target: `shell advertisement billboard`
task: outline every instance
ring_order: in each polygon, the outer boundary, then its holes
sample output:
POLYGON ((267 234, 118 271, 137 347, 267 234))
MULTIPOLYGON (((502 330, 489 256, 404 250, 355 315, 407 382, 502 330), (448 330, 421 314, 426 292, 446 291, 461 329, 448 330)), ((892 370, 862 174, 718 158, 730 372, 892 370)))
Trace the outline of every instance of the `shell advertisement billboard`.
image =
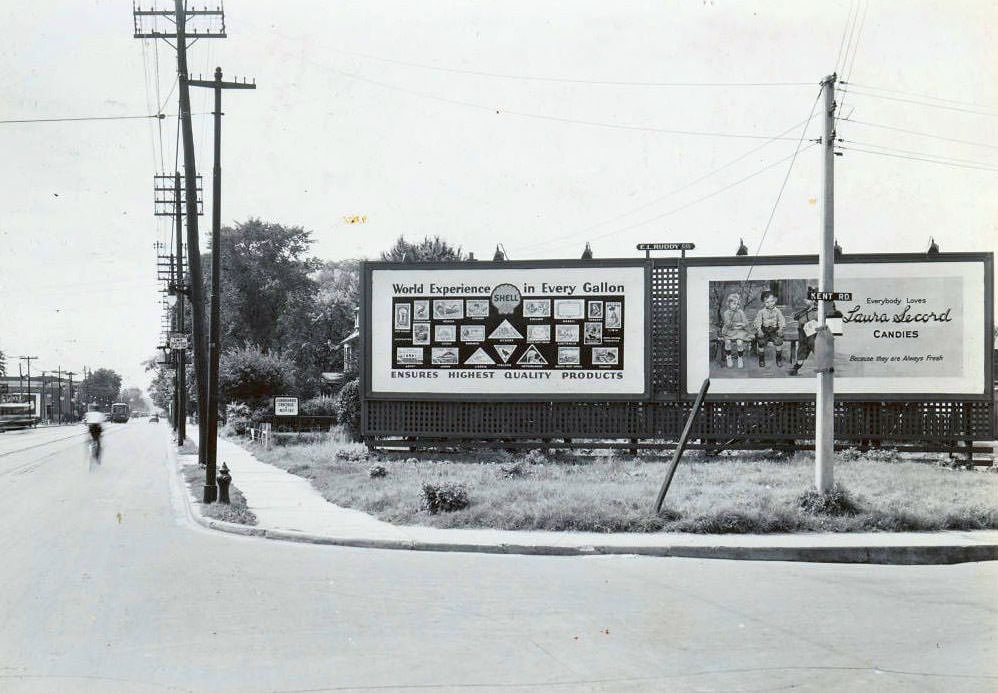
POLYGON ((591 262, 536 262, 407 264, 367 263, 365 269, 366 392, 373 397, 493 399, 643 399, 649 395, 648 266, 640 261, 591 262))

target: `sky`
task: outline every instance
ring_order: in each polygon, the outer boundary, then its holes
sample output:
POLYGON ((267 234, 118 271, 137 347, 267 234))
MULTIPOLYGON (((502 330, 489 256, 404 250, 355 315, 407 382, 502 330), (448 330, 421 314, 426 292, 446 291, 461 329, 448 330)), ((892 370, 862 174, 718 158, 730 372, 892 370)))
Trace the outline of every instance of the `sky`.
MULTIPOLYGON (((532 0, 404 2, 400 1, 246 0, 226 4, 227 39, 201 39, 189 48, 190 73, 256 79, 258 89, 223 94, 222 221, 231 225, 253 217, 312 230, 315 255, 324 260, 375 257, 401 234, 413 240, 434 234, 486 260, 500 243, 511 259, 577 258, 588 241, 596 257, 638 257, 637 242, 694 242, 694 256, 731 256, 742 238, 753 255, 817 253, 821 183, 819 82, 834 71, 842 81, 837 97, 842 156, 835 159, 835 233, 845 252, 922 252, 932 236, 944 251, 995 251, 998 245, 998 3, 992 1, 840 0, 825 2, 532 0)), ((153 174, 176 169, 176 52, 163 41, 133 39, 132 4, 124 0, 6 0, 0 4, 0 154, 0 345, 14 374, 20 355, 38 356, 31 371, 108 367, 120 372, 126 385, 148 385, 142 364, 161 342, 155 244, 171 240, 170 220, 153 216, 153 174), (60 122, 8 122, 60 118, 146 116, 160 112, 168 117, 60 122)), ((211 190, 212 140, 210 91, 193 89, 196 160, 207 192, 211 190)), ((210 227, 211 199, 206 195, 202 234, 210 227)), ((142 0, 141 7, 172 8, 173 2, 142 0)))

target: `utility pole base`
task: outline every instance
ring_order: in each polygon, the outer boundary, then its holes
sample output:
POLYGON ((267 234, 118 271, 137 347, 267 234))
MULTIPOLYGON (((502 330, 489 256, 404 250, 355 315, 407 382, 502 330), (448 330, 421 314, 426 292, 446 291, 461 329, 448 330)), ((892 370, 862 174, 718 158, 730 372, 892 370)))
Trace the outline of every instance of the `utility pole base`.
POLYGON ((203 487, 203 503, 208 504, 216 502, 217 498, 217 486, 213 484, 212 485, 206 484, 203 487))

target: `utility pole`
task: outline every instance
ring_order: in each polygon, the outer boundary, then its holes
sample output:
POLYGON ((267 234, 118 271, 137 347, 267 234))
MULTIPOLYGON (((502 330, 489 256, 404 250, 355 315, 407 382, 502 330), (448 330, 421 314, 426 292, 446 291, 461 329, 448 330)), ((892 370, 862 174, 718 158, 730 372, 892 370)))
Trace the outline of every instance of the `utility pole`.
MULTIPOLYGON (((221 31, 193 31, 194 39, 209 38, 225 38, 224 11, 220 8, 210 10, 206 8, 185 10, 185 0, 174 0, 174 11, 133 9, 134 38, 176 39, 181 138, 183 146, 188 265, 190 276, 189 288, 193 322, 192 346, 197 384, 199 421, 199 463, 206 466, 205 447, 205 414, 207 410, 207 362, 198 227, 198 206, 196 190, 196 171, 189 91, 187 57, 187 17, 218 17, 221 21, 221 31), (172 31, 144 31, 141 25, 144 18, 150 16, 172 19, 172 31)), ((210 492, 205 486, 205 502, 213 502, 218 493, 214 486, 210 492)))
MULTIPOLYGON (((33 401, 31 397, 31 360, 37 360, 38 356, 20 356, 19 359, 22 360, 27 361, 27 388, 28 400, 32 405, 33 409, 33 401)), ((39 406, 39 418, 41 414, 40 410, 42 406, 39 406)))
POLYGON ((57 381, 58 403, 58 422, 61 426, 63 422, 63 412, 62 389, 62 385, 61 376, 62 378, 61 363, 57 370, 57 381))
MULTIPOLYGON (((834 93, 837 76, 833 73, 822 80, 823 97, 824 131, 821 144, 823 157, 822 178, 821 225, 819 260, 819 292, 834 292, 834 182, 835 98, 834 93)), ((815 487, 820 494, 827 494, 833 487, 834 443, 834 376, 833 372, 834 354, 833 339, 828 339, 827 367, 817 372, 815 459, 815 487)), ((828 330, 826 319, 831 305, 829 301, 818 300, 818 320, 822 330, 828 330)))
MULTIPOLYGON (((175 309, 176 331, 186 334, 184 315, 184 297, 186 293, 183 266, 183 208, 180 172, 175 172, 174 179, 176 247, 173 270, 174 276, 174 284, 173 289, 177 298, 175 309)), ((176 354, 175 393, 175 402, 174 413, 178 447, 183 446, 186 436, 186 349, 179 349, 176 354)))
POLYGON ((200 440, 206 455, 206 476, 204 490, 204 503, 213 502, 217 493, 216 479, 217 439, 219 400, 218 388, 220 343, 220 272, 221 166, 221 95, 223 89, 256 89, 255 83, 223 82, 221 67, 216 67, 213 81, 189 80, 190 86, 214 89, 214 147, 211 268, 211 301, 208 379, 207 426, 201 429, 206 435, 200 440))
POLYGON ((72 371, 67 371, 66 373, 69 378, 69 391, 70 413, 70 417, 75 420, 76 414, 76 410, 74 394, 73 381, 73 377, 76 373, 72 371))

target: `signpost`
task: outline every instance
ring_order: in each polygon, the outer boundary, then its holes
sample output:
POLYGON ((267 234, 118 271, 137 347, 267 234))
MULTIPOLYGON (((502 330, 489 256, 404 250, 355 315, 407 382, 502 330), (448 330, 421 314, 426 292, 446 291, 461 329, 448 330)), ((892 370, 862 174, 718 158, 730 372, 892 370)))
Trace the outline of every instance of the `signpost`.
POLYGON ((276 416, 298 416, 299 412, 299 401, 297 397, 274 397, 274 411, 276 416))
POLYGON ((815 301, 852 301, 852 292, 837 292, 825 291, 823 292, 809 287, 807 294, 808 300, 815 301))
POLYGON ((687 242, 674 242, 672 243, 641 243, 636 245, 637 249, 645 251, 646 258, 650 258, 650 251, 655 250, 681 250, 681 257, 685 258, 685 254, 687 250, 691 250, 695 248, 695 244, 687 242))

